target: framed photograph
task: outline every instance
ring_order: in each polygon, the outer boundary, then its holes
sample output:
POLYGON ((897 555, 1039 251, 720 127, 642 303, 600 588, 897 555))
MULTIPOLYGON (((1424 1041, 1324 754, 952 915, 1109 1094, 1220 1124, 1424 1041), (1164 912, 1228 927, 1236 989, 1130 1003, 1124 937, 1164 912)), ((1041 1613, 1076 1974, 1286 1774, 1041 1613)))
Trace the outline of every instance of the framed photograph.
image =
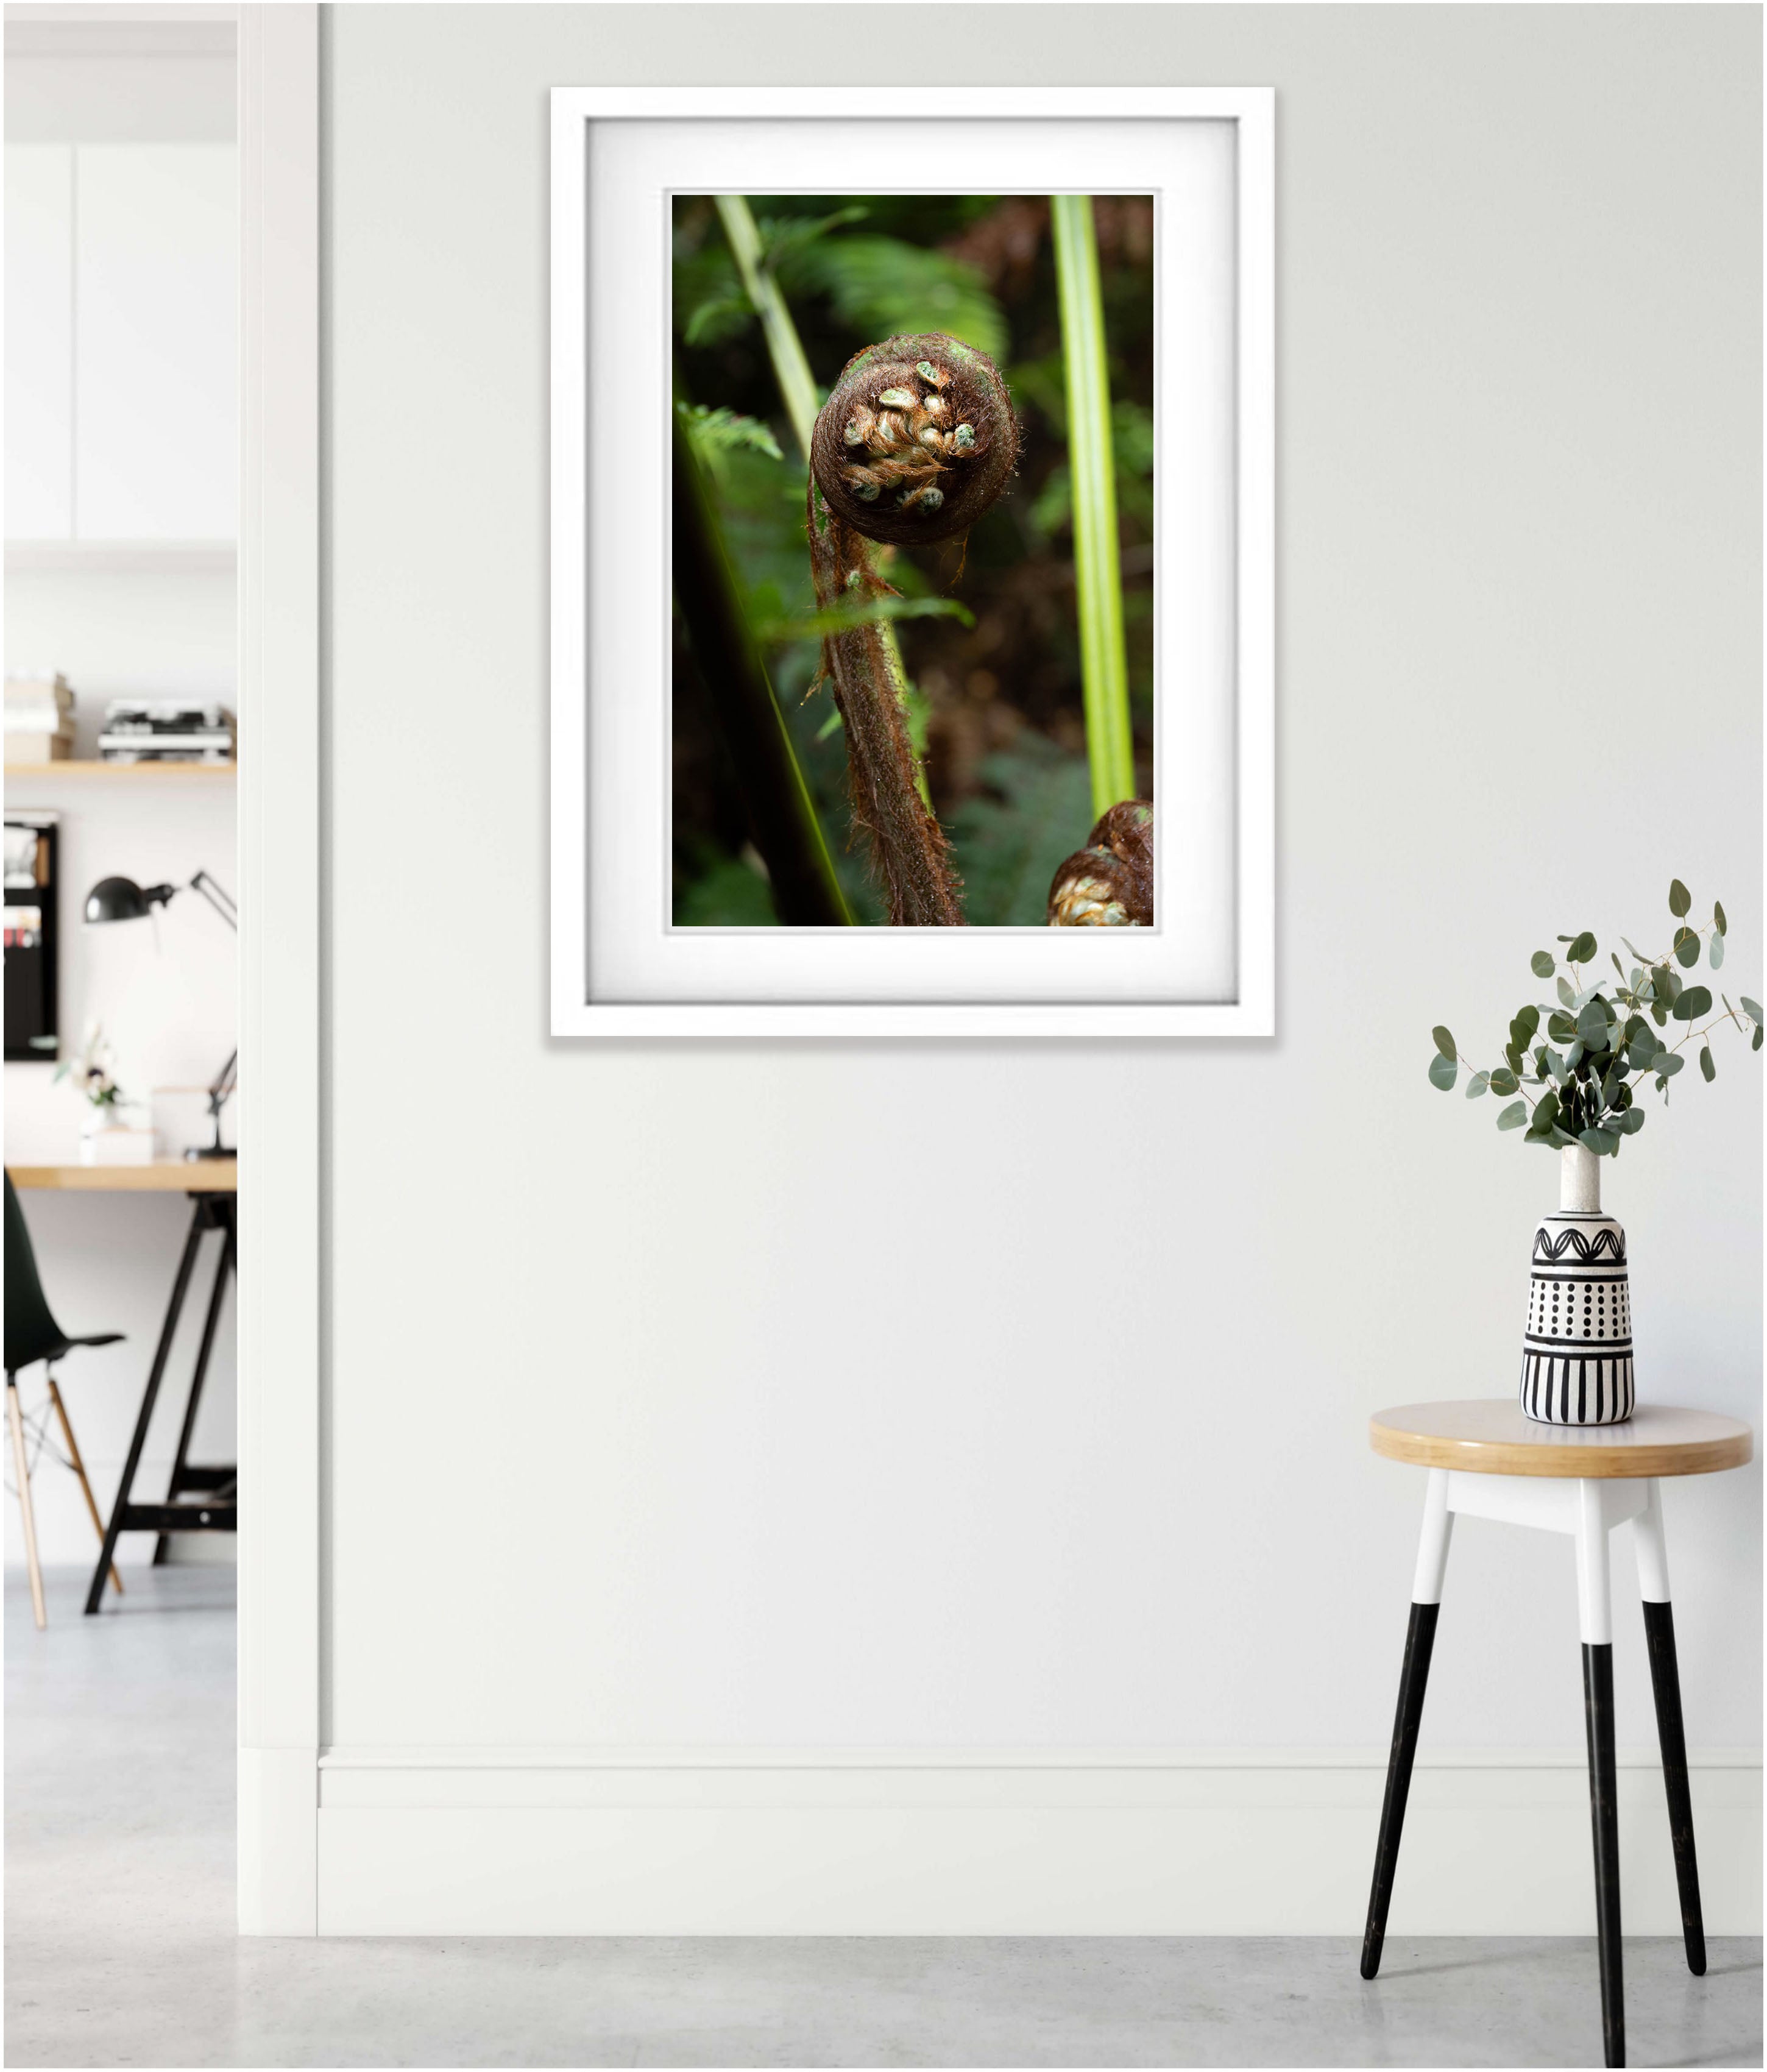
POLYGON ((594 89, 554 91, 552 171, 552 1029, 557 1035, 1263 1036, 1274 1034, 1273 97, 1268 89, 594 89))

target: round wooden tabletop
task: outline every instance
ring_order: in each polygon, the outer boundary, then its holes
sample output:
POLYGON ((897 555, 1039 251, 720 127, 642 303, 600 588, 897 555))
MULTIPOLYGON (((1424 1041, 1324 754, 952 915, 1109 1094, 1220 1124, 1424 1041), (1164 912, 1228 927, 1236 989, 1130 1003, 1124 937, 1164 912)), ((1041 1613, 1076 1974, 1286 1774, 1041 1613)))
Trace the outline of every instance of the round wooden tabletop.
POLYGON ((1747 1464, 1753 1457, 1753 1433, 1749 1424, 1713 1412, 1644 1404, 1624 1424, 1572 1428, 1532 1420, 1514 1398, 1418 1404, 1381 1411, 1370 1420, 1370 1441, 1377 1453, 1415 1465, 1489 1474, 1571 1478, 1670 1477, 1712 1472, 1747 1464))

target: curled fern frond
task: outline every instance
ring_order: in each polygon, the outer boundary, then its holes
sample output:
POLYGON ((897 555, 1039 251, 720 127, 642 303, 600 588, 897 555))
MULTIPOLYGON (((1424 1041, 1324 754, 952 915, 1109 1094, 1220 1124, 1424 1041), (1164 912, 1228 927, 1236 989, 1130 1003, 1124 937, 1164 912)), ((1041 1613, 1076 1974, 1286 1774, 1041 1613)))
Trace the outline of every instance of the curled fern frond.
POLYGON ((997 500, 1017 464, 1019 425, 1004 379, 988 356, 944 333, 902 334, 866 348, 849 362, 816 421, 811 459, 816 480, 832 512, 869 540, 905 545, 934 543, 965 532, 997 500))
POLYGON ((820 615, 835 615, 823 643, 824 666, 846 731, 855 824, 867 839, 893 926, 964 926, 960 881, 950 861, 948 837, 923 797, 906 706, 906 682, 873 608, 891 593, 870 560, 867 541, 933 544, 965 532, 1000 496, 1017 461, 1019 429, 1005 382, 988 356, 942 333, 901 335, 867 348, 849 362, 813 427, 807 516, 813 582, 820 615))
POLYGON ((1047 919, 1049 926, 1153 926, 1154 910, 1153 861, 1154 821, 1153 805, 1143 800, 1126 800, 1110 808, 1093 827, 1087 848, 1067 858, 1058 869, 1050 888, 1047 919))

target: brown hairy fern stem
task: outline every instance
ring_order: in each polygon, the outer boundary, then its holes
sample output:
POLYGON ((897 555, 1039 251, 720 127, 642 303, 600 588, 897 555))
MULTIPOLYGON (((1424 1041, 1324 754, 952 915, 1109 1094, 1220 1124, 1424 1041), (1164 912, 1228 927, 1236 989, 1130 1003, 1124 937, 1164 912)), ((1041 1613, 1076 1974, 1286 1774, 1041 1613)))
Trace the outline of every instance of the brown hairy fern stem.
MULTIPOLYGON (((889 594, 871 562, 865 541, 929 545, 962 535, 1001 495, 1017 464, 1020 430, 1004 380, 987 356, 945 334, 900 335, 866 348, 849 362, 814 425, 807 514, 812 574, 819 610, 889 594)), ((847 738, 855 824, 867 837, 894 926, 964 926, 960 887, 943 829, 921 799, 904 709, 904 684, 879 625, 869 623, 828 635, 823 642, 824 672, 832 682, 847 738)))
MULTIPOLYGON (((877 623, 851 627, 823 639, 823 664, 845 728, 854 824, 865 833, 886 898, 890 926, 943 927, 965 925, 959 880, 950 862, 948 839, 921 798, 904 710, 903 687, 877 623)), ((808 524, 812 573, 819 609, 885 592, 886 587, 871 566, 863 540, 820 502, 814 479, 809 491, 808 524)))

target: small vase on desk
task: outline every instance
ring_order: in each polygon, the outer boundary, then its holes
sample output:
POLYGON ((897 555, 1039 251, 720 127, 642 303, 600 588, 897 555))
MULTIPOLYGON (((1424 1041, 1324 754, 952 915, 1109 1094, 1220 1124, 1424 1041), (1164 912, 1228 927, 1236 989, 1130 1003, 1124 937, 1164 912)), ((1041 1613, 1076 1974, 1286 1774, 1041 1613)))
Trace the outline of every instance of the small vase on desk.
POLYGON ((93 1104, 81 1122, 79 1161, 83 1165, 104 1166, 145 1165, 153 1163, 155 1138, 148 1113, 139 1108, 118 1104, 93 1104))
POLYGON ((1609 1425, 1629 1420, 1634 1407, 1633 1361, 1625 1232, 1600 1207, 1601 1159, 1580 1145, 1561 1150, 1560 1205, 1558 1212, 1541 1220, 1533 1241, 1531 1290, 1519 1395, 1524 1412, 1535 1420, 1567 1425, 1609 1425))

